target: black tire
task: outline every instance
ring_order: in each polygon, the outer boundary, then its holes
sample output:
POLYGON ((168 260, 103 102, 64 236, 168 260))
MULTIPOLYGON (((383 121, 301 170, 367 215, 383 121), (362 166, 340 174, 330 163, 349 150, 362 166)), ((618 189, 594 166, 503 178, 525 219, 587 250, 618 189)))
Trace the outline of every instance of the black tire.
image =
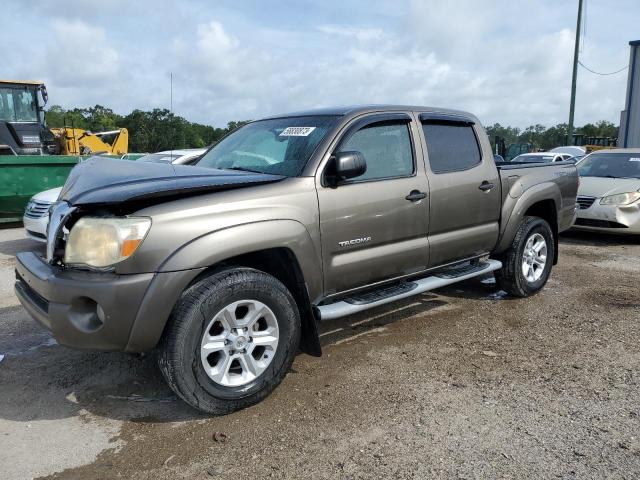
POLYGON ((263 272, 248 268, 234 268, 215 273, 193 285, 184 292, 172 313, 160 344, 159 366, 168 384, 181 399, 198 410, 215 415, 224 415, 257 403, 269 395, 285 377, 293 361, 299 346, 301 333, 299 312, 295 301, 286 287, 274 277, 263 272), (200 357, 200 347, 204 330, 215 315, 228 305, 238 300, 256 300, 266 305, 272 310, 278 325, 278 343, 271 361, 262 374, 247 384, 239 386, 227 386, 216 383, 206 373, 200 357))
POLYGON ((503 264, 502 268, 495 273, 496 280, 501 289, 514 296, 521 297, 526 297, 534 294, 541 290, 548 281, 554 260, 555 248, 553 232, 549 224, 543 218, 526 216, 517 231, 510 247, 499 257, 503 264), (522 265, 525 247, 529 239, 536 234, 541 234, 546 243, 547 257, 541 276, 535 281, 528 280, 523 273, 522 265))

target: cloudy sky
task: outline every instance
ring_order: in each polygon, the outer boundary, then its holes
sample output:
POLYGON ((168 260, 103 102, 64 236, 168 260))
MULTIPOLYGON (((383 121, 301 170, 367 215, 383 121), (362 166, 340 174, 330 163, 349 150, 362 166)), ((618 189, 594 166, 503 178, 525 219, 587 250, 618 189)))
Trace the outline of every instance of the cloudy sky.
MULTIPOLYGON (((496 122, 521 127, 536 123, 547 125, 567 122, 577 0, 342 0, 338 2, 326 0, 184 0, 176 3, 164 0, 3 0, 3 25, 0 37, 3 45, 0 69, 2 77, 45 80, 51 103, 67 107, 105 105, 120 113, 169 105, 169 74, 173 72, 174 111, 190 120, 223 127, 228 120, 251 119, 270 114, 318 106, 364 103, 403 103, 449 107, 474 111, 486 125, 496 122)), ((640 5, 637 0, 585 0, 587 17, 581 61, 594 70, 608 73, 628 64, 629 40, 640 39, 640 5)), ((618 123, 626 89, 626 73, 604 77, 579 69, 576 124, 605 119, 618 123)))

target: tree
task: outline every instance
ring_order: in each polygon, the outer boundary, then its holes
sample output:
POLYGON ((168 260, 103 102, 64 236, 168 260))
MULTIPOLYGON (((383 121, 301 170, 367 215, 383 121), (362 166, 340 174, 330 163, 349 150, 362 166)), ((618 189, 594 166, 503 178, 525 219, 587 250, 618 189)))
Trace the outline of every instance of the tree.
POLYGON ((520 134, 520 129, 512 127, 504 127, 498 123, 491 126, 485 128, 490 140, 492 148, 495 153, 495 138, 498 137, 502 138, 507 146, 513 143, 516 143, 518 138, 520 134))
POLYGON ((593 124, 589 123, 579 128, 576 133, 582 134, 586 137, 603 137, 618 138, 618 128, 613 123, 603 120, 593 124))
MULTIPOLYGON (((99 105, 91 107, 66 110, 58 105, 52 105, 46 113, 46 120, 49 127, 71 126, 95 132, 112 130, 123 127, 129 130, 129 152, 153 152, 174 149, 207 147, 217 142, 226 134, 246 124, 248 120, 238 121, 231 121, 223 128, 190 122, 166 109, 154 109, 150 111, 135 110, 124 116, 118 114, 109 108, 99 105)), ((532 143, 535 149, 546 150, 566 144, 567 125, 563 123, 548 128, 540 124, 530 126, 523 130, 516 127, 505 126, 496 123, 486 128, 491 144, 495 150, 495 137, 503 138, 507 147, 516 143, 532 143)), ((617 138, 618 128, 613 123, 603 120, 594 124, 590 123, 576 129, 576 133, 582 134, 586 137, 606 137, 617 138)))

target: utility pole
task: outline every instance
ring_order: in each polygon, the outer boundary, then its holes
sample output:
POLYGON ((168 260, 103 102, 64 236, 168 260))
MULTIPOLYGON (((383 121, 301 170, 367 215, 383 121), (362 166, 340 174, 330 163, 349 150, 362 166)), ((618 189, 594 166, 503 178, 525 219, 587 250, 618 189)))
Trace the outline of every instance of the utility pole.
MULTIPOLYGON (((173 126, 173 91, 173 75, 171 71, 170 73, 170 125, 173 126)), ((170 148, 171 154, 173 153, 174 139, 174 135, 175 133, 172 127, 171 129, 170 144, 170 148)))
POLYGON ((583 1, 584 0, 579 0, 578 12, 576 28, 574 55, 572 80, 570 106, 569 119, 567 137, 567 142, 569 145, 573 145, 574 117, 576 92, 577 74, 579 56, 580 36, 583 1))

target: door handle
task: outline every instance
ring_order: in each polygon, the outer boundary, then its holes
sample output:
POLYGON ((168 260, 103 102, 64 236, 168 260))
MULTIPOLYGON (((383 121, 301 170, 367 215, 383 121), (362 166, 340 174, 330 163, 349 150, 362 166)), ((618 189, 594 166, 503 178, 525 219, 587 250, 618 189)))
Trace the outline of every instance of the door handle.
POLYGON ((427 194, 423 192, 421 192, 417 190, 413 190, 404 198, 409 201, 416 202, 426 198, 427 194))
POLYGON ((479 186, 478 188, 483 191, 489 191, 494 188, 494 184, 487 181, 483 181, 479 186))

